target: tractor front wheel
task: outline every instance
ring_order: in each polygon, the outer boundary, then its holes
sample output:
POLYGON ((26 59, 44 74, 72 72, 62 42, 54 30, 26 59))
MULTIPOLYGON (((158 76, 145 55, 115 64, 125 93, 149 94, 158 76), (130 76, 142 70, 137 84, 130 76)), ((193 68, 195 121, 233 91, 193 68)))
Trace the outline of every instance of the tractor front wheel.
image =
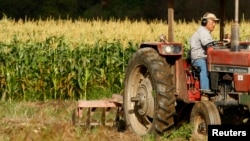
POLYGON ((221 124, 221 120, 219 112, 216 106, 213 102, 209 101, 202 101, 197 103, 196 103, 192 109, 190 119, 190 121, 193 127, 193 131, 192 138, 195 140, 205 140, 207 139, 208 125, 219 125, 221 124))

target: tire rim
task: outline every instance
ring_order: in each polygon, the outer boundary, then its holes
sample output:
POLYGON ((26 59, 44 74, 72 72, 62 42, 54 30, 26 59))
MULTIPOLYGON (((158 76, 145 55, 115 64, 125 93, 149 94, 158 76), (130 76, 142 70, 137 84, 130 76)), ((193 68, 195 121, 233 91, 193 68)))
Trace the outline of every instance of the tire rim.
POLYGON ((133 130, 137 131, 142 132, 140 131, 145 131, 145 133, 142 133, 143 134, 147 133, 151 128, 153 120, 154 110, 154 99, 152 94, 153 90, 152 84, 149 78, 149 73, 147 73, 147 71, 146 67, 138 66, 135 70, 134 76, 131 76, 132 79, 129 81, 132 81, 129 89, 129 93, 128 100, 130 104, 129 105, 129 110, 130 108, 129 115, 130 121, 132 121, 131 125, 133 130))

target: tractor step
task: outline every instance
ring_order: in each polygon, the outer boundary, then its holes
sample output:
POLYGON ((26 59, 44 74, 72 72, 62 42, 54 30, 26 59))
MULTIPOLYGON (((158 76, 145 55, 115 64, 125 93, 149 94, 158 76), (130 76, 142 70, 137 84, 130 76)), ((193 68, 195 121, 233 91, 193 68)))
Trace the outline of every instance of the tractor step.
POLYGON ((108 99, 98 100, 82 100, 78 101, 78 105, 77 109, 74 110, 72 117, 72 121, 74 125, 86 126, 87 127, 100 126, 98 125, 105 126, 116 126, 117 122, 120 122, 122 115, 123 110, 122 107, 123 99, 122 95, 118 94, 114 94, 113 93, 112 98, 108 99))

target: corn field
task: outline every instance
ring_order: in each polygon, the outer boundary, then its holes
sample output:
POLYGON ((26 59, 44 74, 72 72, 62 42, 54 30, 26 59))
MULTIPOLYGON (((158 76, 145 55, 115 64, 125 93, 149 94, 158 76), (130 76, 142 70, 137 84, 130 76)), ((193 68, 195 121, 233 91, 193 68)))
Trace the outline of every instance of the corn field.
POLYGON ((1 89, 2 99, 19 99, 26 100, 33 99, 37 100, 58 99, 74 99, 78 98, 83 99, 87 99, 87 89, 91 90, 93 88, 101 90, 118 91, 121 89, 123 79, 123 75, 125 67, 125 60, 128 60, 129 56, 133 51, 133 46, 123 50, 119 42, 108 43, 103 45, 98 43, 94 46, 83 44, 73 49, 70 44, 66 43, 64 37, 49 37, 43 42, 22 42, 14 40, 9 44, 0 43, 0 57, 1 89), (54 44, 58 44, 54 48, 53 47, 54 44))
MULTIPOLYGON (((158 41, 158 35, 167 33, 167 24, 162 21, 155 21, 148 23, 144 21, 131 21, 127 20, 123 21, 116 20, 106 21, 99 20, 91 21, 80 20, 76 21, 66 20, 57 20, 49 19, 46 21, 34 21, 30 20, 24 21, 14 21, 5 17, 0 21, 0 95, 2 101, 20 100, 29 101, 56 99, 90 99, 108 97, 114 93, 118 93, 122 91, 125 72, 128 61, 132 54, 137 48, 142 41, 158 41)), ((175 41, 183 43, 184 47, 188 47, 188 39, 198 26, 198 23, 192 22, 193 23, 175 22, 175 41)), ((248 40, 250 36, 249 22, 243 21, 240 32, 242 40, 248 40)), ((219 30, 213 32, 214 38, 218 40, 219 30)), ((229 21, 224 29, 230 33, 230 22, 229 21)))

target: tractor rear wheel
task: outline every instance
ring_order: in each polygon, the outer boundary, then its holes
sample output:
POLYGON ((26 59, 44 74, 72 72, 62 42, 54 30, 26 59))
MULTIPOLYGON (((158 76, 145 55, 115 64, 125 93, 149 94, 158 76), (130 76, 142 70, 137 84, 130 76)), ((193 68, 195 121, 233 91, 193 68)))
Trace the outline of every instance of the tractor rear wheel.
POLYGON ((196 103, 192 109, 190 119, 190 121, 193 127, 193 131, 192 138, 195 140, 207 140, 208 126, 209 125, 219 125, 221 124, 221 120, 219 112, 216 106, 213 102, 209 101, 202 101, 197 103, 196 103))
POLYGON ((125 79, 124 100, 124 105, 125 117, 127 125, 133 131, 137 134, 141 136, 147 135, 151 133, 156 133, 156 135, 161 135, 171 127, 174 125, 175 103, 176 100, 175 95, 175 88, 173 82, 174 77, 173 73, 174 69, 173 65, 170 60, 168 60, 164 57, 160 56, 156 50, 152 48, 141 48, 135 52, 132 58, 129 63, 126 73, 125 79))

